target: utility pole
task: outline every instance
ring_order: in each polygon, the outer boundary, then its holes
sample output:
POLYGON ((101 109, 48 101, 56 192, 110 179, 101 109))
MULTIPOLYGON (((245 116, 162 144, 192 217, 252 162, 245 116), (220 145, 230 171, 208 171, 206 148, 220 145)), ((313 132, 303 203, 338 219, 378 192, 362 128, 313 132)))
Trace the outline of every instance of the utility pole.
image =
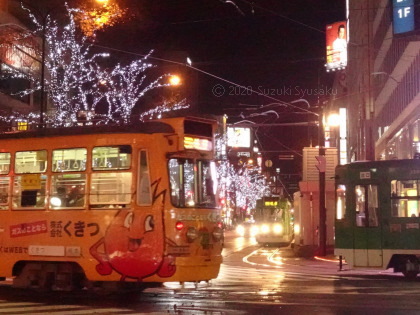
POLYGON ((318 138, 319 150, 319 156, 317 157, 318 163, 317 167, 319 171, 319 229, 318 227, 319 235, 319 256, 326 256, 326 209, 325 202, 326 204, 325 195, 325 173, 326 169, 325 146, 325 140, 323 120, 323 108, 321 104, 318 118, 319 118, 318 138))

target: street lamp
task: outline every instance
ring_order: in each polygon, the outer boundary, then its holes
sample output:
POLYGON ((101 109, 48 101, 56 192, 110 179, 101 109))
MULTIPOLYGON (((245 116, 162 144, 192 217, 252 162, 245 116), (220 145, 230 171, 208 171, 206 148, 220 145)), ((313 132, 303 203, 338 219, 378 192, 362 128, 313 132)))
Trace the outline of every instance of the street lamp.
POLYGON ((180 76, 176 75, 171 75, 169 78, 169 84, 172 86, 178 86, 182 83, 181 78, 180 76))

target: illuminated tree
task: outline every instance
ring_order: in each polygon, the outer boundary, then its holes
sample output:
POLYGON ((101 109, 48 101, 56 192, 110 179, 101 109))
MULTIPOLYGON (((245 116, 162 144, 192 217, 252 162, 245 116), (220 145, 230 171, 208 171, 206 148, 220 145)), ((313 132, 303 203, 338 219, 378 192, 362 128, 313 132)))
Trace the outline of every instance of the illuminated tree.
MULTIPOLYGON (((220 190, 220 197, 225 199, 228 204, 233 205, 238 208, 250 209, 255 208, 257 200, 269 194, 269 186, 264 176, 260 174, 256 168, 245 164, 238 168, 225 158, 218 161, 217 173, 220 190)), ((216 152, 222 152, 222 148, 225 144, 225 140, 221 137, 217 135, 216 140, 216 152)))
POLYGON ((166 75, 161 76, 152 82, 147 82, 145 72, 148 69, 154 66, 146 61, 150 54, 139 60, 135 60, 125 66, 118 64, 108 73, 104 73, 102 80, 108 87, 105 93, 105 96, 109 105, 109 115, 120 114, 123 119, 127 121, 131 115, 133 109, 141 97, 145 96, 145 93, 152 89, 170 85, 162 83, 163 79, 166 75))
MULTIPOLYGON (((102 117, 101 122, 109 122, 116 116, 121 117, 126 122, 130 119, 133 109, 141 97, 150 90, 168 85, 163 82, 166 75, 161 76, 153 80, 149 80, 145 72, 154 66, 148 61, 150 54, 138 60, 133 61, 127 65, 118 64, 112 68, 104 68, 102 59, 110 55, 103 53, 93 53, 93 46, 84 35, 79 34, 75 20, 75 10, 67 8, 68 24, 62 27, 54 20, 48 17, 43 22, 28 9, 28 13, 36 27, 35 34, 40 34, 45 27, 45 40, 46 48, 44 88, 52 104, 53 110, 47 114, 45 122, 58 126, 73 125, 77 120, 77 114, 82 111, 89 113, 99 112, 98 108, 102 107, 100 111, 108 113, 102 117)), ((22 95, 28 95, 41 89, 41 78, 37 73, 21 72, 11 66, 7 74, 12 77, 24 77, 32 82, 31 87, 18 93, 22 95)), ((140 120, 151 115, 159 116, 166 111, 188 107, 185 101, 175 104, 164 101, 155 108, 139 116, 140 120)), ((38 115, 32 114, 29 118, 32 119, 38 115)), ((17 45, 16 40, 12 45, 17 45)))

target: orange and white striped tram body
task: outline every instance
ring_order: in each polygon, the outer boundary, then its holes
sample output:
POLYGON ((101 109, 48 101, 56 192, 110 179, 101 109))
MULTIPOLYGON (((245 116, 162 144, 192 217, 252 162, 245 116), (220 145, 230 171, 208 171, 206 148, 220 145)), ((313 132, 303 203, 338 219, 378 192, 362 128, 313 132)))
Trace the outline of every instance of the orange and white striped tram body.
POLYGON ((209 280, 217 277, 222 259, 221 255, 223 240, 219 211, 216 207, 216 179, 213 158, 213 133, 216 123, 207 120, 188 118, 172 118, 163 120, 121 127, 90 127, 51 129, 0 135, 0 277, 13 277, 15 287, 40 287, 70 289, 97 281, 152 282, 209 280))

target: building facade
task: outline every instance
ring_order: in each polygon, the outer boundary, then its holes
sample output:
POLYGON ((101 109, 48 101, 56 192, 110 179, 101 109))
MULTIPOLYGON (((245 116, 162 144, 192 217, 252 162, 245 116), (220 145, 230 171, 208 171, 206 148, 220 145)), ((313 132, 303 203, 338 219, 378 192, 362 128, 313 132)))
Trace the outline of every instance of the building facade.
POLYGON ((25 24, 23 23, 13 14, 13 10, 17 4, 13 2, 14 6, 11 5, 11 1, 0 1, 0 38, 1 42, 0 49, 0 110, 3 112, 17 112, 26 113, 33 112, 39 105, 39 93, 23 95, 17 92, 32 88, 28 75, 35 76, 40 76, 41 63, 39 53, 40 39, 33 36, 28 36, 28 31, 25 24), (9 74, 14 73, 13 78, 9 74))
POLYGON ((347 88, 344 100, 348 114, 348 156, 350 161, 361 160, 399 159, 416 158, 420 152, 420 21, 416 21, 420 15, 420 7, 418 1, 360 0, 348 0, 348 29, 349 33, 348 48, 348 66, 345 71, 347 88), (414 23, 410 29, 402 32, 397 31, 400 22, 399 18, 405 19, 412 17, 414 23))

